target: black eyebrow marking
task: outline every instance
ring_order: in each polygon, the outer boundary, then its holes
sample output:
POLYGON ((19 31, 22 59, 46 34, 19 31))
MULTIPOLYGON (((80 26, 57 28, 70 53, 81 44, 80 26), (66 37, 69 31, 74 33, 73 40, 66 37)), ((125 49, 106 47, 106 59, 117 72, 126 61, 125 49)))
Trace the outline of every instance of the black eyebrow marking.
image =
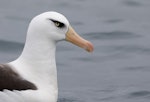
POLYGON ((63 28, 65 27, 65 24, 56 20, 52 19, 48 19, 50 20, 54 23, 57 24, 55 23, 59 23, 59 26, 56 27, 63 28))

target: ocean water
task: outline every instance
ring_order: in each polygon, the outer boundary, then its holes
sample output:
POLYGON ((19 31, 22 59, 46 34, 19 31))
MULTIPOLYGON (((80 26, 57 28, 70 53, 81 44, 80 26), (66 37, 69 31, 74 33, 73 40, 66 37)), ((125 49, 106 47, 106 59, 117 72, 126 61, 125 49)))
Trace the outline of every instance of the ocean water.
POLYGON ((90 40, 94 45, 95 49, 93 53, 88 53, 81 49, 73 45, 66 42, 62 42, 57 45, 57 53, 56 55, 58 72, 59 94, 59 98, 58 102, 150 102, 150 10, 150 0, 60 0, 17 0, 0 0, 0 62, 5 63, 14 60, 19 56, 22 51, 24 45, 26 34, 27 28, 30 21, 36 15, 46 11, 56 11, 62 13, 69 19, 71 24, 80 35, 86 39, 90 40))

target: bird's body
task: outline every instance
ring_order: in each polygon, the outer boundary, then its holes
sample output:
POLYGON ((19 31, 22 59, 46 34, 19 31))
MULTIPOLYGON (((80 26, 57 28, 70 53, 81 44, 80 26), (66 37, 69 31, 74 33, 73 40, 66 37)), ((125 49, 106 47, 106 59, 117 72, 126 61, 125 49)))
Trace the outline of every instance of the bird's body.
POLYGON ((0 102, 57 102, 58 93, 57 78, 57 72, 55 58, 56 43, 62 40, 66 40, 71 42, 87 50, 88 51, 92 51, 93 49, 91 43, 83 39, 77 35, 76 37, 76 32, 73 30, 68 21, 63 15, 56 12, 46 12, 35 17, 31 22, 28 29, 26 41, 25 46, 22 53, 18 59, 9 63, 0 65, 0 82, 4 83, 3 84, 3 85, 4 86, 0 85, 1 92, 0 90, 0 102), (4 81, 5 78, 9 78, 8 79, 4 81), (7 69, 4 72, 3 69, 7 69), (70 36, 71 33, 73 37, 70 36), (8 84, 9 81, 9 86, 8 84))

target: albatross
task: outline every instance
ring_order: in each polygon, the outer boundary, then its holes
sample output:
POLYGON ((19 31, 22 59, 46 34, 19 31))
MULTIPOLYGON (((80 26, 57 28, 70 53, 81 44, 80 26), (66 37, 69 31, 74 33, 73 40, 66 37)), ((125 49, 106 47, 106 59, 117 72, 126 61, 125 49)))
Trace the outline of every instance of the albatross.
POLYGON ((57 72, 55 58, 56 43, 64 40, 72 43, 84 49, 89 52, 93 52, 93 47, 92 43, 86 40, 79 36, 71 26, 69 22, 64 15, 61 14, 53 11, 49 11, 36 16, 31 21, 28 28, 26 40, 24 48, 20 56, 15 60, 11 62, 3 64, 0 64, 0 102, 57 102, 58 95, 57 76, 57 72))

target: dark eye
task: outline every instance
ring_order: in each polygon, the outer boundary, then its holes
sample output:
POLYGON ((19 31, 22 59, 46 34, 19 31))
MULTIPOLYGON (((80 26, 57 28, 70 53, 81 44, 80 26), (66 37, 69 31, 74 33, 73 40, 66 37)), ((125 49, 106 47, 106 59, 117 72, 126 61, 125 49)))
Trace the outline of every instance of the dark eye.
POLYGON ((65 24, 55 20, 50 19, 55 25, 56 27, 60 28, 64 28, 65 26, 65 24))

